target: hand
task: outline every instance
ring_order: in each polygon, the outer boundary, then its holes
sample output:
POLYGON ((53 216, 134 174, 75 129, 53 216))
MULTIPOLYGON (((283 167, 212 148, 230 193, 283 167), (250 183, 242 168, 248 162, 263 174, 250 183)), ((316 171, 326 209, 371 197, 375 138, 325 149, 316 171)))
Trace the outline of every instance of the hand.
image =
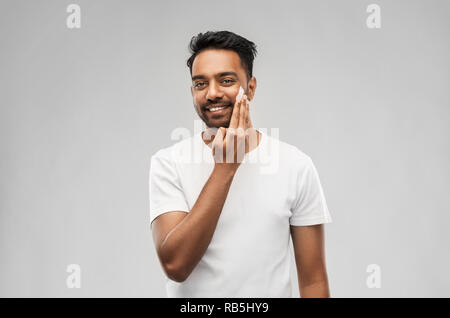
POLYGON ((243 160, 246 152, 248 152, 250 141, 252 141, 256 138, 249 138, 249 136, 256 137, 256 132, 252 127, 249 112, 249 103, 245 94, 240 101, 235 103, 229 126, 229 128, 220 127, 217 132, 212 144, 212 149, 214 160, 217 166, 219 166, 236 171, 240 164, 243 160))

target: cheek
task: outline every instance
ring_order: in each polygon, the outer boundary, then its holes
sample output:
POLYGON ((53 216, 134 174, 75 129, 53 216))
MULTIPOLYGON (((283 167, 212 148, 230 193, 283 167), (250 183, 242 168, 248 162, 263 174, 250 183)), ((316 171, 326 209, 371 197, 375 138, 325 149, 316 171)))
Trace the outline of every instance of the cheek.
POLYGON ((194 98, 195 104, 199 106, 200 108, 201 106, 202 105, 203 105, 205 101, 204 97, 200 94, 196 94, 195 96, 194 94, 194 98))
POLYGON ((230 102, 234 104, 236 102, 236 98, 239 93, 239 91, 240 85, 237 89, 235 88, 234 88, 227 93, 227 97, 230 102))
POLYGON ((199 97, 194 95, 193 98, 193 103, 196 108, 200 107, 201 105, 200 99, 199 97))
POLYGON ((196 105, 201 111, 203 104, 204 106, 204 100, 202 98, 198 98, 196 101, 196 105))

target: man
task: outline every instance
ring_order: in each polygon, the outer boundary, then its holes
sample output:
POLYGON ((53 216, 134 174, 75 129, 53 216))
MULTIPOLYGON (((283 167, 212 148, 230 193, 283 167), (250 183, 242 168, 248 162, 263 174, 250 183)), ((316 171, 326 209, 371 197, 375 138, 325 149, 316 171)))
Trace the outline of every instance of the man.
POLYGON ((311 158, 294 146, 279 141, 279 147, 268 156, 270 160, 279 160, 276 172, 263 174, 260 169, 260 163, 252 164, 248 162, 268 149, 275 138, 253 128, 250 118, 249 102, 254 98, 257 84, 252 74, 253 61, 257 51, 254 43, 232 32, 222 31, 201 33, 191 39, 190 48, 192 55, 187 62, 192 78, 191 92, 196 112, 206 125, 207 130, 160 150, 151 158, 150 175, 150 210, 152 234, 158 257, 167 278, 166 290, 169 297, 291 297, 289 237, 292 237, 297 268, 300 296, 305 297, 330 297, 325 262, 323 223, 330 223, 331 219, 317 172, 311 158), (188 157, 195 151, 206 153, 206 162, 199 164, 188 157), (245 93, 238 97, 241 86, 245 93))

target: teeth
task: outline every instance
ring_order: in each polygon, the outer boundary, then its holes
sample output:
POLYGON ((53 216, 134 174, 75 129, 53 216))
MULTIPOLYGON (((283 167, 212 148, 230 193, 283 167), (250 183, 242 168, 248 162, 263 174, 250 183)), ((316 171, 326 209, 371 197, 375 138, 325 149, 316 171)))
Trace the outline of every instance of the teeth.
POLYGON ((210 111, 216 111, 224 108, 227 106, 222 106, 224 107, 217 107, 209 108, 210 111))

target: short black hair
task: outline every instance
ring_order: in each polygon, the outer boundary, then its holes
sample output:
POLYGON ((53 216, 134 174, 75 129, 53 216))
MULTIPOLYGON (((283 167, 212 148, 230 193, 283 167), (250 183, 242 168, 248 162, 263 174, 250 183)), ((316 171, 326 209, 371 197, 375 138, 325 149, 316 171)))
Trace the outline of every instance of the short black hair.
POLYGON ((192 37, 188 47, 191 54, 192 54, 187 61, 187 66, 189 67, 191 76, 192 76, 192 67, 195 57, 202 51, 206 49, 226 49, 235 51, 239 56, 241 60, 241 63, 247 75, 247 80, 251 79, 253 75, 253 61, 257 53, 256 44, 230 31, 208 31, 205 33, 200 33, 197 35, 192 37))

